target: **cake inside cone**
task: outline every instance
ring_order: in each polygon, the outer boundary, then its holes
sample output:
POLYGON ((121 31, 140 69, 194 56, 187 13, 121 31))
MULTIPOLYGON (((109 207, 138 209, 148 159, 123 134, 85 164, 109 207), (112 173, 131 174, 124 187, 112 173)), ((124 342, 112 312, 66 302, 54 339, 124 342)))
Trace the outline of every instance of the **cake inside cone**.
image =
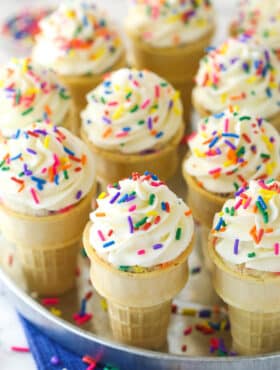
POLYGON ((194 225, 191 212, 187 205, 172 192, 166 185, 150 172, 142 174, 134 173, 128 178, 108 187, 106 192, 101 193, 97 200, 97 209, 91 213, 89 222, 84 232, 84 246, 91 263, 91 280, 98 293, 107 299, 109 317, 114 337, 123 343, 153 349, 160 349, 165 343, 171 308, 171 301, 187 282, 188 276, 188 270, 187 259, 192 249, 194 225))
POLYGON ((210 256, 215 265, 213 280, 215 288, 218 294, 229 306, 229 313, 234 349, 240 354, 258 354, 271 352, 279 350, 280 329, 279 331, 280 301, 278 292, 280 287, 280 254, 279 250, 280 206, 280 183, 272 179, 267 181, 262 180, 250 182, 246 188, 240 190, 234 199, 227 200, 220 212, 215 215, 212 229, 209 240, 209 250, 210 256))
POLYGON ((1 184, 0 195, 0 214, 1 232, 6 239, 16 245, 18 258, 21 264, 30 291, 35 291, 41 295, 56 294, 61 294, 73 287, 75 279, 75 268, 82 232, 91 209, 91 202, 95 189, 95 162, 90 151, 84 143, 64 128, 55 126, 47 122, 39 122, 31 125, 21 130, 16 130, 9 138, 0 138, 0 180, 1 184))

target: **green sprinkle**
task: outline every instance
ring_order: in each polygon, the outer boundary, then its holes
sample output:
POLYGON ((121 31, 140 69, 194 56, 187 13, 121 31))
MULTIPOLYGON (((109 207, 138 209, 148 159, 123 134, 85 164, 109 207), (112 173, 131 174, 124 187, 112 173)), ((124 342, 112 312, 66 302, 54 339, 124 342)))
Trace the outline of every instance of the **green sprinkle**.
POLYGON ((241 121, 247 120, 251 120, 251 117, 249 116, 242 116, 238 119, 241 121))
POLYGON ((21 94, 20 90, 17 90, 16 97, 15 98, 15 102, 17 106, 20 102, 21 94))
POLYGON ((136 104, 130 111, 130 113, 132 113, 136 112, 139 108, 140 107, 136 104))
POLYGON ((139 122, 138 120, 138 125, 142 125, 146 123, 145 122, 144 120, 140 120, 139 122))
POLYGON ((9 171, 10 169, 10 167, 2 167, 1 170, 4 171, 9 171))
POLYGON ((64 90, 60 90, 59 95, 62 99, 66 100, 70 99, 70 96, 64 93, 66 92, 64 90))
POLYGON ((245 147, 243 145, 241 148, 240 147, 236 153, 237 157, 242 157, 240 156, 244 155, 245 151, 245 147))
POLYGON ((133 92, 129 92, 126 96, 126 100, 127 100, 131 97, 132 93, 133 92))
POLYGON ((102 96, 100 99, 100 101, 104 104, 106 104, 107 103, 104 97, 102 96))
POLYGON ((269 155, 264 153, 261 153, 260 156, 261 158, 268 159, 272 156, 269 155))
POLYGON ((64 170, 63 173, 65 179, 68 180, 69 178, 67 170, 64 170))
POLYGON ((181 228, 177 228, 176 233, 176 240, 180 240, 181 236, 182 230, 181 228))
POLYGON ((142 219, 133 226, 136 228, 136 229, 143 225, 144 224, 145 224, 148 218, 149 217, 145 217, 142 219))
POLYGON ((162 87, 164 87, 168 86, 168 83, 164 81, 165 82, 161 82, 160 85, 162 87))
POLYGON ((258 201, 256 201, 256 205, 258 209, 262 215, 264 220, 264 223, 267 224, 269 220, 268 214, 262 207, 260 202, 258 201))
POLYGON ((256 254, 255 252, 250 252, 252 253, 248 253, 247 257, 248 255, 248 258, 253 258, 257 255, 256 254))
POLYGON ((84 248, 81 248, 80 253, 82 257, 87 257, 87 256, 86 252, 84 248))
POLYGON ((238 183, 234 182, 233 185, 234 185, 236 192, 239 188, 239 187, 238 183))
POLYGON ((129 271, 129 266, 119 266, 119 270, 122 271, 126 272, 129 271))
POLYGON ((33 111, 34 109, 35 108, 31 107, 21 113, 22 115, 23 116, 27 115, 33 111))
POLYGON ((5 160, 2 160, 0 164, 0 168, 5 164, 5 160))
POLYGON ((226 206, 225 211, 228 215, 230 212, 229 208, 227 207, 226 206))
POLYGON ((230 215, 233 216, 234 216, 235 212, 235 210, 233 206, 230 210, 230 215))
POLYGON ((155 194, 151 194, 149 198, 149 205, 153 205, 155 198, 155 194))

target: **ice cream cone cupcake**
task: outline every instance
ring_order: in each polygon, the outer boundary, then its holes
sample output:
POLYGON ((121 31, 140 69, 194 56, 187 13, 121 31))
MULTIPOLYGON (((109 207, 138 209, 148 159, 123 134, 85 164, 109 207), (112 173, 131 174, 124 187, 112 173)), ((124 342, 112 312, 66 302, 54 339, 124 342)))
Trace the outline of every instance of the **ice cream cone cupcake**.
POLYGON ((90 220, 84 232, 84 245, 91 262, 91 280, 98 293, 107 299, 109 317, 114 337, 119 341, 132 345, 153 349, 157 349, 164 346, 171 309, 171 300, 184 286, 188 278, 188 270, 187 259, 192 249, 193 229, 193 220, 189 208, 154 175, 147 173, 142 176, 135 173, 132 177, 121 181, 113 187, 108 187, 108 192, 101 194, 97 201, 98 207, 95 212, 91 213, 90 220))
POLYGON ((125 24, 126 32, 131 42, 132 60, 132 65, 139 69, 148 69, 156 73, 164 78, 180 91, 182 100, 184 107, 184 115, 187 122, 191 108, 191 93, 193 86, 193 79, 197 70, 199 61, 204 54, 204 50, 209 44, 212 38, 214 31, 213 9, 210 1, 203 0, 198 2, 186 1, 170 1, 150 0, 146 1, 138 0, 133 0, 125 24))
POLYGON ((178 147, 184 132, 184 126, 182 114, 182 105, 178 93, 172 86, 152 72, 129 69, 121 69, 107 77, 102 84, 88 94, 88 105, 81 115, 82 119, 81 137, 92 150, 97 158, 97 177, 102 184, 114 183, 136 171, 142 173, 146 170, 152 171, 165 180, 175 175, 178 163, 178 147))
POLYGON ((242 0, 238 2, 237 10, 237 14, 232 22, 230 26, 230 34, 234 37, 241 35, 245 35, 246 37, 250 37, 258 41, 274 51, 278 58, 280 58, 280 4, 278 0, 242 0))
POLYGON ((202 243, 207 262, 207 235, 212 227, 213 217, 222 207, 225 201, 242 191, 251 179, 261 179, 278 178, 280 174, 280 136, 274 127, 262 119, 240 113, 231 108, 223 112, 203 119, 199 123, 197 133, 191 137, 189 143, 190 151, 183 162, 183 174, 188 186, 187 201, 191 208, 195 219, 202 225, 202 243))
POLYGON ((20 130, 16 130, 10 139, 0 139, 0 156, 1 160, 0 173, 0 224, 1 231, 5 238, 16 245, 19 260, 26 278, 29 291, 35 291, 40 295, 61 294, 73 287, 75 279, 75 267, 83 229, 91 209, 91 203, 95 188, 95 166, 91 153, 85 144, 64 128, 55 126, 45 123, 37 123, 20 130))
POLYGON ((209 254, 215 265, 215 269, 213 277, 215 288, 218 294, 229 306, 229 312, 234 350, 241 354, 261 354, 275 351, 280 349, 279 341, 280 337, 279 321, 280 315, 280 299, 278 291, 280 284, 279 232, 280 222, 279 214, 280 206, 280 183, 273 180, 267 182, 261 181, 250 181, 248 188, 238 194, 235 199, 231 199, 226 202, 220 212, 215 215, 212 232, 209 241, 209 254))
POLYGON ((238 39, 229 39, 217 48, 212 50, 201 60, 199 70, 196 76, 196 86, 193 91, 193 104, 198 113, 202 116, 218 113, 222 111, 231 105, 237 106, 248 113, 266 119, 276 127, 279 132, 280 128, 280 65, 274 53, 269 49, 246 38, 238 39))
POLYGON ((57 10, 40 22, 41 31, 36 40, 32 55, 33 59, 39 64, 52 69, 57 72, 61 80, 69 89, 73 97, 78 114, 86 106, 86 94, 101 82, 104 73, 123 67, 126 63, 124 49, 120 36, 115 27, 103 12, 99 10, 89 0, 78 0, 74 1, 66 0, 60 4, 57 10))
POLYGON ((56 125, 65 127, 71 130, 72 126, 75 126, 75 117, 72 100, 69 93, 66 88, 59 83, 55 73, 32 63, 29 58, 14 59, 9 61, 6 65, 0 67, 0 131, 2 135, 7 136, 12 133, 17 129, 22 129, 36 121, 40 121, 51 122, 56 125))

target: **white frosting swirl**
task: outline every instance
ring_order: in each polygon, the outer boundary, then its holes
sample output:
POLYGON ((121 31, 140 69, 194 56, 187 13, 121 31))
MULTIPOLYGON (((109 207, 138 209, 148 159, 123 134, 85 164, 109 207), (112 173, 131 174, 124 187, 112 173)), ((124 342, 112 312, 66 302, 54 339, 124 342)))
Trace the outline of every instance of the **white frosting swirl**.
POLYGON ((0 129, 3 134, 7 136, 16 129, 21 129, 34 122, 40 120, 51 121, 57 125, 63 124, 63 121, 69 112, 71 100, 68 92, 65 87, 59 84, 55 73, 49 70, 45 70, 38 66, 33 64, 27 57, 22 59, 13 59, 7 64, 0 69, 0 129))
POLYGON ((252 37, 260 42, 276 51, 280 51, 280 4, 279 0, 241 0, 238 5, 238 14, 234 22, 236 30, 239 34, 244 33, 247 35, 252 37))
POLYGON ((248 181, 255 179, 277 178, 280 174, 280 140, 279 135, 275 128, 267 122, 262 119, 228 110, 207 118, 200 121, 197 134, 189 141, 191 156, 184 162, 183 167, 184 171, 195 177, 202 184, 204 188, 212 192, 219 193, 231 193, 237 190, 241 186, 246 186, 248 181))
POLYGON ((213 234, 217 239, 214 246, 217 253, 226 261, 235 265, 242 265, 247 268, 267 272, 280 272, 280 250, 279 246, 280 234, 280 182, 271 182, 265 183, 261 181, 251 181, 247 190, 234 199, 228 200, 224 205, 222 212, 215 215, 213 226, 213 234))
POLYGON ((44 215, 62 210, 77 203, 81 199, 85 197, 92 188, 95 178, 95 164, 91 152, 83 142, 63 127, 58 127, 43 123, 37 123, 26 127, 23 131, 18 130, 11 138, 0 140, 0 198, 4 205, 20 213, 36 215, 44 215))
POLYGON ((116 63, 123 52, 123 46, 119 35, 115 28, 103 13, 94 6, 91 1, 85 0, 67 0, 60 4, 57 10, 40 22, 41 32, 37 37, 33 52, 33 59, 41 65, 51 68, 61 75, 75 75, 100 74, 106 71, 116 63))
POLYGON ((247 39, 229 39, 219 47, 209 52, 207 56, 202 59, 200 63, 200 67, 196 77, 196 87, 194 90, 194 99, 196 103, 211 112, 216 113, 225 109, 230 105, 238 106, 245 111, 266 118, 271 117, 280 112, 280 65, 274 54, 263 46, 255 43, 247 39))
POLYGON ((125 153, 137 153, 159 147, 173 138, 180 129, 183 121, 182 114, 182 105, 177 91, 165 81, 152 72, 126 69, 122 69, 113 73, 100 85, 87 95, 88 103, 86 109, 82 112, 83 130, 88 136, 89 140, 93 142, 96 146, 111 150, 115 150, 125 153))
POLYGON ((108 193, 102 194, 97 201, 98 207, 90 216, 92 223, 90 230, 90 243, 100 257, 117 267, 124 266, 141 266, 147 268, 174 260, 189 247, 193 236, 194 226, 193 219, 188 207, 164 184, 159 181, 156 176, 148 174, 141 176, 135 173, 131 178, 120 181, 117 187, 108 187, 108 193))
POLYGON ((163 2, 159 0, 132 0, 130 10, 126 20, 126 26, 128 33, 140 37, 146 42, 156 47, 167 47, 194 42, 209 32, 213 27, 213 9, 209 0, 203 0, 195 1, 187 0, 183 1, 179 0, 169 0, 163 2))

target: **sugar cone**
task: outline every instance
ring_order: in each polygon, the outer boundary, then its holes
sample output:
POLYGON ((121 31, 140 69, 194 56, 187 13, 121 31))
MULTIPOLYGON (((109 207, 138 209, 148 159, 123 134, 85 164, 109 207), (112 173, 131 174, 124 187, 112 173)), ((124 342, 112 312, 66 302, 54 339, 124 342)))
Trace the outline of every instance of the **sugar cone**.
POLYGON ((95 188, 73 208, 69 212, 47 216, 32 216, 20 214, 2 205, 0 207, 0 217, 1 231, 6 239, 16 245, 19 260, 26 278, 29 290, 36 291, 39 295, 62 294, 74 286, 76 261, 83 229, 87 221, 91 208, 91 202, 95 188))
POLYGON ((79 124, 79 122, 75 107, 73 103, 72 103, 69 110, 61 124, 62 127, 64 127, 75 134, 76 134, 77 128, 79 124))
POLYGON ((97 159, 97 177, 99 182, 105 186, 116 182, 123 178, 129 177, 132 172, 136 172, 143 173, 148 170, 154 173, 163 180, 166 180, 172 177, 176 172, 179 161, 178 147, 183 135, 184 128, 182 123, 179 131, 171 141, 165 144, 163 148, 153 153, 143 155, 137 154, 124 154, 117 152, 111 152, 95 146, 92 142, 90 142, 85 132, 81 129, 81 137, 85 143, 89 146, 97 159))
POLYGON ((175 260, 170 264, 162 268, 140 273, 134 273, 121 271, 103 260, 98 256, 89 241, 89 235, 90 223, 88 223, 84 232, 83 241, 87 254, 91 261, 91 269, 90 274, 92 283, 99 294, 107 299, 108 305, 108 312, 114 337, 121 342, 150 349, 157 349, 161 347, 165 344, 171 306, 171 300, 186 284, 188 277, 188 267, 186 261, 192 249, 192 244, 175 260))
MULTIPOLYGON (((60 75, 59 78, 62 83, 68 88, 74 101, 76 110, 79 117, 80 111, 84 109, 87 103, 86 98, 87 93, 89 92, 101 83, 103 79, 103 75, 110 71, 108 71, 101 74, 96 75, 74 76, 64 76, 60 75)), ((122 68, 126 66, 126 57, 124 52, 119 59, 109 70, 112 71, 122 68)))
POLYGON ((187 173, 183 169, 183 176, 188 185, 187 196, 187 203, 192 210, 193 216, 198 222, 209 229, 212 227, 213 220, 215 213, 220 211, 225 201, 229 198, 231 194, 227 195, 220 195, 216 193, 212 193, 201 187, 195 178, 187 173))
MULTIPOLYGON (((205 118, 214 114, 218 112, 212 112, 203 107, 201 104, 197 102, 197 98, 196 100, 193 92, 192 97, 192 104, 194 108, 201 118, 205 118)), ((280 113, 277 113, 270 117, 262 117, 270 123, 280 132, 280 113)), ((252 111, 252 115, 254 114, 252 111)), ((193 91, 194 92, 195 88, 193 91)))
POLYGON ((190 112, 190 102, 191 92, 189 87, 192 83, 197 70, 198 69, 199 61, 205 54, 205 48, 209 45, 214 33, 214 26, 213 29, 206 35, 195 42, 181 46, 165 48, 159 48, 153 47, 140 39, 140 38, 127 30, 128 35, 131 42, 132 62, 137 69, 147 69, 152 71, 164 78, 177 88, 181 93, 183 99, 184 109, 184 116, 187 123, 190 112))
POLYGON ((212 273, 214 270, 214 264, 210 257, 208 247, 208 242, 209 236, 211 229, 205 226, 201 225, 200 228, 200 236, 201 246, 204 262, 204 264, 207 270, 212 273))
POLYGON ((280 297, 279 293, 280 285, 280 277, 277 275, 260 272, 250 276, 247 270, 240 271, 236 270, 225 264, 215 251, 213 247, 214 243, 214 238, 210 236, 209 245, 209 250, 210 256, 215 265, 213 276, 213 281, 216 292, 229 306, 229 314, 231 325, 231 332, 233 339, 233 345, 238 354, 245 355, 259 354, 272 352, 280 349, 280 297))

